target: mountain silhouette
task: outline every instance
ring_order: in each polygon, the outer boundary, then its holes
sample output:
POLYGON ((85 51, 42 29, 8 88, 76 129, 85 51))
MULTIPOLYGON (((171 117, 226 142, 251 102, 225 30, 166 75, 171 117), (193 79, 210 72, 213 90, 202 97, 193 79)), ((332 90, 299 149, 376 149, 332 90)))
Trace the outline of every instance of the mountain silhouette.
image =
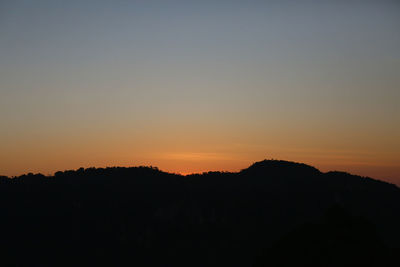
POLYGON ((400 248, 400 189, 395 185, 365 177, 357 176, 342 172, 321 172, 315 168, 304 164, 277 160, 263 160, 237 173, 225 172, 210 172, 185 176, 163 172, 154 167, 110 168, 92 168, 58 172, 49 177, 38 174, 30 174, 12 178, 0 177, 1 228, 0 245, 1 266, 256 266, 396 266, 396 253, 400 248))

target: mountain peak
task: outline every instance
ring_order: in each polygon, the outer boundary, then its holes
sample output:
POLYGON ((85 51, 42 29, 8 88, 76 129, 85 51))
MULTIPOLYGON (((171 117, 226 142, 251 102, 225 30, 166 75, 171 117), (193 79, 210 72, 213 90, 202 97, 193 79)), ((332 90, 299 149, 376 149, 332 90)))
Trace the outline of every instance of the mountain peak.
POLYGON ((287 174, 287 173, 306 174, 318 174, 321 172, 317 169, 307 164, 288 161, 280 160, 266 160, 266 159, 262 161, 256 162, 246 169, 242 170, 242 172, 261 173, 267 172, 270 173, 270 172, 277 173, 277 172, 287 174))

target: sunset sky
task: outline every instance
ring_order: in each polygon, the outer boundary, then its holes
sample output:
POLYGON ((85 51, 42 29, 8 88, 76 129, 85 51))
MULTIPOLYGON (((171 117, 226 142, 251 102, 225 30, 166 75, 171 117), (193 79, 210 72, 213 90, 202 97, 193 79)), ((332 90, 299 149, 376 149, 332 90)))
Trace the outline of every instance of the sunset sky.
POLYGON ((323 171, 339 170, 400 184, 400 1, 392 1, 161 1, 19 1, 0 1, 0 175, 14 176, 29 172, 51 174, 58 170, 88 167, 153 165, 163 170, 185 174, 213 170, 238 171, 259 160, 274 158, 308 163, 323 171))

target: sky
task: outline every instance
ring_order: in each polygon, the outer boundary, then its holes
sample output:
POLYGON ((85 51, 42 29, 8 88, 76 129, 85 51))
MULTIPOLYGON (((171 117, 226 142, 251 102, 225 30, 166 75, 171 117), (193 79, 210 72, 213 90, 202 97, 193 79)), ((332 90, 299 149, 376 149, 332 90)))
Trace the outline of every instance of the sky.
POLYGON ((152 165, 166 171, 184 174, 214 170, 237 171, 263 159, 281 159, 307 163, 324 171, 339 170, 400 184, 400 3, 396 1, 184 1, 84 1, 35 1, 1 0, 0 5, 0 175, 14 176, 29 172, 51 174, 59 170, 91 167, 152 165))

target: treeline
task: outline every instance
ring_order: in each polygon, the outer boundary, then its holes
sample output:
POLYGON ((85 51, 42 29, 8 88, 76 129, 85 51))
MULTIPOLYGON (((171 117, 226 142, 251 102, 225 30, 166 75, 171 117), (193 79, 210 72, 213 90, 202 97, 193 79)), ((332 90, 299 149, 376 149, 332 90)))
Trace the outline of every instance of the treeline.
POLYGON ((400 189, 394 185, 372 179, 339 172, 322 173, 311 166, 291 162, 270 160, 256 163, 239 173, 215 172, 185 176, 167 173, 152 167, 116 168, 93 168, 59 172, 50 177, 31 174, 13 178, 0 177, 0 252, 1 266, 229 266, 396 266, 395 253, 399 248, 400 226, 400 189))

